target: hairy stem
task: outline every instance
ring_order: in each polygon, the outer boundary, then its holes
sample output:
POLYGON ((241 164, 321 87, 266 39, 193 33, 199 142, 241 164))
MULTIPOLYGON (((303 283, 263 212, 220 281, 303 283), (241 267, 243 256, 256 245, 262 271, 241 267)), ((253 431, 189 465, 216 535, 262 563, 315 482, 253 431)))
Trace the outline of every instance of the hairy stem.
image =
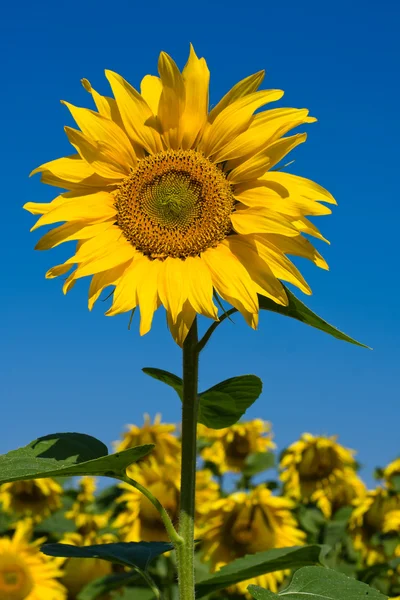
POLYGON ((195 505, 196 455, 196 443, 198 404, 198 367, 199 357, 197 323, 195 319, 183 346, 183 391, 182 414, 182 451, 181 484, 179 527, 179 534, 183 542, 176 546, 178 565, 178 575, 180 600, 194 600, 194 527, 195 505))

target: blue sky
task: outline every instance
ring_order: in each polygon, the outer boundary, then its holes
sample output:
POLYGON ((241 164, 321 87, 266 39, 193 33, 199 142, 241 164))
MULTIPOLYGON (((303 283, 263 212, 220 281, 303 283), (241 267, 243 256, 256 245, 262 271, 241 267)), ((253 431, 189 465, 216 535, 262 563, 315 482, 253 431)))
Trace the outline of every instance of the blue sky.
POLYGON ((340 342, 294 321, 265 312, 258 333, 249 329, 240 317, 221 325, 201 359, 200 382, 202 390, 225 378, 246 373, 257 373, 264 381, 264 392, 247 415, 271 420, 280 450, 306 430, 318 434, 338 434, 341 443, 357 449, 364 475, 372 485, 371 470, 400 454, 399 429, 399 298, 397 225, 400 215, 397 180, 400 125, 398 117, 398 3, 385 0, 377 5, 360 1, 267 3, 260 0, 240 3, 205 0, 197 4, 182 1, 142 3, 123 0, 119 2, 7 3, 0 30, 2 64, 2 230, 1 391, 0 452, 5 452, 49 432, 74 430, 90 433, 108 443, 117 438, 125 423, 142 421, 142 412, 162 412, 165 421, 179 422, 179 402, 172 391, 142 374, 141 367, 154 366, 180 373, 180 351, 167 332, 164 313, 159 309, 152 332, 140 339, 135 318, 131 332, 127 328, 127 316, 105 318, 106 302, 89 314, 86 305, 87 282, 82 282, 65 298, 59 280, 45 281, 44 272, 73 253, 66 246, 42 253, 33 250, 40 233, 28 233, 35 219, 20 208, 26 201, 50 201, 58 192, 27 175, 39 164, 71 152, 62 127, 72 122, 60 98, 78 105, 90 105, 90 98, 79 83, 84 76, 100 91, 107 92, 103 68, 117 70, 137 88, 143 75, 156 72, 158 52, 165 49, 183 67, 192 41, 199 56, 205 56, 211 71, 211 101, 213 105, 238 79, 265 67, 267 74, 263 86, 285 89, 285 96, 276 106, 308 107, 319 123, 308 126, 309 141, 294 151, 291 172, 313 179, 328 188, 339 201, 332 215, 316 220, 332 245, 316 244, 331 266, 328 273, 304 262, 298 263, 314 291, 312 298, 299 296, 316 312, 349 334, 374 347, 373 352, 340 342))

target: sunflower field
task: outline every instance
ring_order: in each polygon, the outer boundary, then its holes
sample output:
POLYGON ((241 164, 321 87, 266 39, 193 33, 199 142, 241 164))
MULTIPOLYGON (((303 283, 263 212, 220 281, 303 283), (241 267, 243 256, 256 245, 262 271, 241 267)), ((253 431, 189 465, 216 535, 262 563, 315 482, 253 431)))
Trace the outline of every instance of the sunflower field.
MULTIPOLYGON (((306 433, 279 454, 274 442, 271 425, 259 418, 216 430, 198 425, 195 534, 196 544, 195 564, 198 598, 247 598, 247 586, 252 583, 274 593, 284 589, 292 574, 287 564, 296 565, 296 554, 303 545, 308 544, 309 565, 319 564, 366 583, 392 598, 400 594, 400 458, 375 472, 376 488, 369 491, 360 477, 354 451, 339 444, 335 437, 317 436, 306 433), (249 577, 243 581, 243 568, 249 577)), ((163 545, 157 558, 147 557, 146 572, 167 600, 178 599, 175 558, 168 545, 168 535, 160 514, 141 491, 124 482, 107 487, 94 477, 85 476, 80 478, 50 477, 5 483, 0 486, 0 600, 150 600, 155 594, 141 572, 126 568, 122 554, 119 561, 82 554, 83 547, 122 542, 156 542, 163 545), (68 544, 70 557, 50 557, 52 543, 68 544), (49 544, 45 555, 39 551, 45 543, 49 544)), ((159 499, 173 523, 177 525, 180 494, 181 439, 179 426, 162 423, 159 414, 153 421, 146 414, 143 426, 129 425, 114 446, 116 453, 147 444, 155 444, 154 452, 128 467, 129 476, 159 499)))

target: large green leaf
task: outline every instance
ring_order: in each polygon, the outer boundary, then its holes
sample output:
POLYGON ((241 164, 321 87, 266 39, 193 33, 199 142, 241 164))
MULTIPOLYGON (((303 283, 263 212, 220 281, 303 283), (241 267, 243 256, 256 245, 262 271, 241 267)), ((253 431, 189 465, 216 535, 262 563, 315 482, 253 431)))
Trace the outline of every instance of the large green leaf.
POLYGON ((137 567, 142 570, 146 569, 151 561, 157 556, 173 549, 173 544, 165 542, 119 542, 115 543, 111 543, 78 547, 67 544, 46 544, 41 547, 41 551, 47 555, 56 557, 77 558, 97 558, 130 567, 137 567))
POLYGON ((301 546, 278 549, 274 549, 246 556, 230 563, 221 569, 211 577, 200 582, 196 587, 196 597, 199 598, 207 595, 211 593, 228 587, 236 583, 270 572, 292 568, 296 568, 306 565, 323 564, 323 559, 329 548, 318 545, 301 546))
MULTIPOLYGON (((228 379, 199 394, 199 411, 198 422, 215 429, 225 428, 234 424, 241 418, 247 409, 260 396, 262 389, 262 382, 256 375, 244 375, 228 379)), ((183 383, 182 379, 175 375, 161 369, 153 368, 143 368, 144 373, 170 386, 177 392, 178 396, 182 399, 183 383)))
POLYGON ((278 594, 276 594, 257 586, 251 585, 247 588, 252 597, 256 600, 276 600, 283 598, 286 600, 384 600, 388 597, 376 590, 361 582, 330 569, 319 567, 305 567, 295 572, 291 582, 287 588, 278 594))
POLYGON ((117 477, 124 474, 127 467, 147 455, 153 449, 154 445, 144 445, 109 455, 107 448, 102 442, 89 435, 76 433, 56 433, 39 438, 24 447, 0 456, 0 484, 8 482, 38 478, 62 476, 91 475, 117 477))
POLYGON ((284 286, 288 297, 289 302, 287 306, 282 306, 265 297, 260 295, 258 296, 260 309, 272 311, 298 320, 304 323, 320 330, 340 340, 348 342, 368 349, 369 347, 355 340, 331 325, 317 315, 298 299, 289 289, 284 286))

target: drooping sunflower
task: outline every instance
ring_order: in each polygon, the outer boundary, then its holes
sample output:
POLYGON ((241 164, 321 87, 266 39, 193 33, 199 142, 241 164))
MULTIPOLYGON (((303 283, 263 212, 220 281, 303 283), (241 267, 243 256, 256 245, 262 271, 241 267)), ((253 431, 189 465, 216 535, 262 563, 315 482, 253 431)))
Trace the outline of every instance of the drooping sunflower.
POLYGON ((12 538, 0 538, 0 600, 66 600, 66 588, 56 579, 63 575, 55 560, 50 559, 41 554, 39 548, 45 539, 40 539, 30 543, 30 526, 28 521, 19 522, 12 538))
MULTIPOLYGON (((112 570, 112 564, 107 561, 95 558, 87 558, 83 559, 73 558, 62 559, 63 569, 63 573, 62 582, 68 590, 68 600, 75 600, 82 589, 93 580, 111 574, 112 570)), ((93 532, 84 536, 77 533, 71 533, 64 536, 61 543, 77 546, 83 546, 116 542, 117 538, 111 534, 97 535, 93 532)))
POLYGON ((382 474, 386 484, 389 488, 393 487, 392 479, 395 477, 400 477, 400 458, 397 458, 387 465, 383 470, 382 474))
POLYGON ((182 343, 197 313, 217 320, 218 311, 213 299, 214 292, 238 309, 253 328, 258 327, 258 293, 281 305, 289 302, 280 280, 287 281, 309 294, 310 288, 286 254, 306 257, 322 268, 327 269, 327 263, 302 234, 325 239, 307 217, 329 214, 331 210, 319 201, 336 204, 330 193, 312 181, 273 169, 291 150, 306 140, 306 133, 284 136, 293 128, 315 121, 306 109, 278 108, 254 114, 257 110, 282 97, 281 90, 258 90, 265 72, 259 72, 240 81, 209 112, 209 71, 204 58, 198 58, 192 48, 182 73, 169 55, 161 51, 158 63, 159 77, 147 74, 141 82, 140 93, 114 71, 105 72, 115 98, 102 96, 85 80, 81 81, 94 100, 96 112, 64 102, 80 129, 65 127, 66 134, 76 153, 45 163, 32 172, 40 173, 43 182, 65 190, 49 204, 28 202, 24 207, 33 214, 41 215, 34 228, 65 222, 47 233, 37 244, 36 249, 49 249, 69 240, 78 240, 75 255, 49 270, 45 277, 52 278, 71 272, 63 287, 65 294, 81 277, 90 276, 89 310, 106 286, 115 286, 112 305, 106 314, 110 316, 140 308, 140 331, 142 335, 150 330, 154 312, 161 304, 166 308, 169 327, 176 341, 182 343))
POLYGON ((201 455, 204 460, 216 464, 221 474, 229 471, 240 472, 248 456, 253 453, 266 451, 275 448, 275 444, 272 440, 271 427, 270 423, 269 423, 258 418, 248 422, 234 424, 227 428, 216 430, 208 428, 200 424, 198 427, 198 437, 210 443, 201 450, 201 455))
POLYGON ((163 462, 168 456, 168 460, 179 460, 181 451, 181 444, 177 437, 173 435, 177 427, 173 424, 161 423, 161 415, 157 413, 152 424, 149 414, 144 414, 144 423, 140 428, 136 425, 128 425, 128 431, 122 433, 122 439, 114 443, 115 450, 119 452, 139 445, 150 444, 156 445, 151 455, 156 458, 158 462, 163 462))
POLYGON ((100 512, 96 509, 95 504, 96 479, 93 477, 85 476, 80 479, 79 484, 79 490, 75 501, 70 509, 65 514, 66 518, 73 520, 80 535, 85 537, 97 532, 102 529, 108 526, 111 513, 111 511, 100 512))
POLYGON ((361 552, 361 554, 367 566, 383 562, 392 556, 387 556, 384 544, 381 544, 376 537, 382 534, 397 534, 399 530, 400 498, 400 494, 379 487, 374 490, 368 491, 365 497, 357 500, 349 522, 349 528, 353 541, 355 549, 361 552))
MULTIPOLYGON (((295 503, 288 498, 273 496, 270 490, 261 485, 250 492, 238 492, 217 501, 210 506, 205 517, 205 525, 201 532, 204 561, 210 561, 212 570, 216 571, 236 558, 270 549, 301 545, 305 542, 305 533, 299 529, 291 510, 295 503)), ((279 585, 283 580, 288 571, 279 571, 267 574, 237 584, 230 590, 245 594, 248 584, 255 584, 269 589, 275 593, 279 585)))
POLYGON ((328 519, 335 510, 343 506, 351 505, 355 498, 363 497, 366 487, 356 473, 356 462, 354 458, 354 451, 347 449, 336 442, 337 437, 314 436, 306 432, 300 439, 287 448, 283 455, 280 465, 281 470, 280 477, 284 484, 284 494, 298 501, 316 504, 328 519))
POLYGON ((43 478, 2 484, 0 487, 0 501, 4 511, 14 514, 21 517, 26 516, 31 517, 38 521, 52 512, 61 507, 61 501, 63 490, 61 486, 53 478, 43 478))

